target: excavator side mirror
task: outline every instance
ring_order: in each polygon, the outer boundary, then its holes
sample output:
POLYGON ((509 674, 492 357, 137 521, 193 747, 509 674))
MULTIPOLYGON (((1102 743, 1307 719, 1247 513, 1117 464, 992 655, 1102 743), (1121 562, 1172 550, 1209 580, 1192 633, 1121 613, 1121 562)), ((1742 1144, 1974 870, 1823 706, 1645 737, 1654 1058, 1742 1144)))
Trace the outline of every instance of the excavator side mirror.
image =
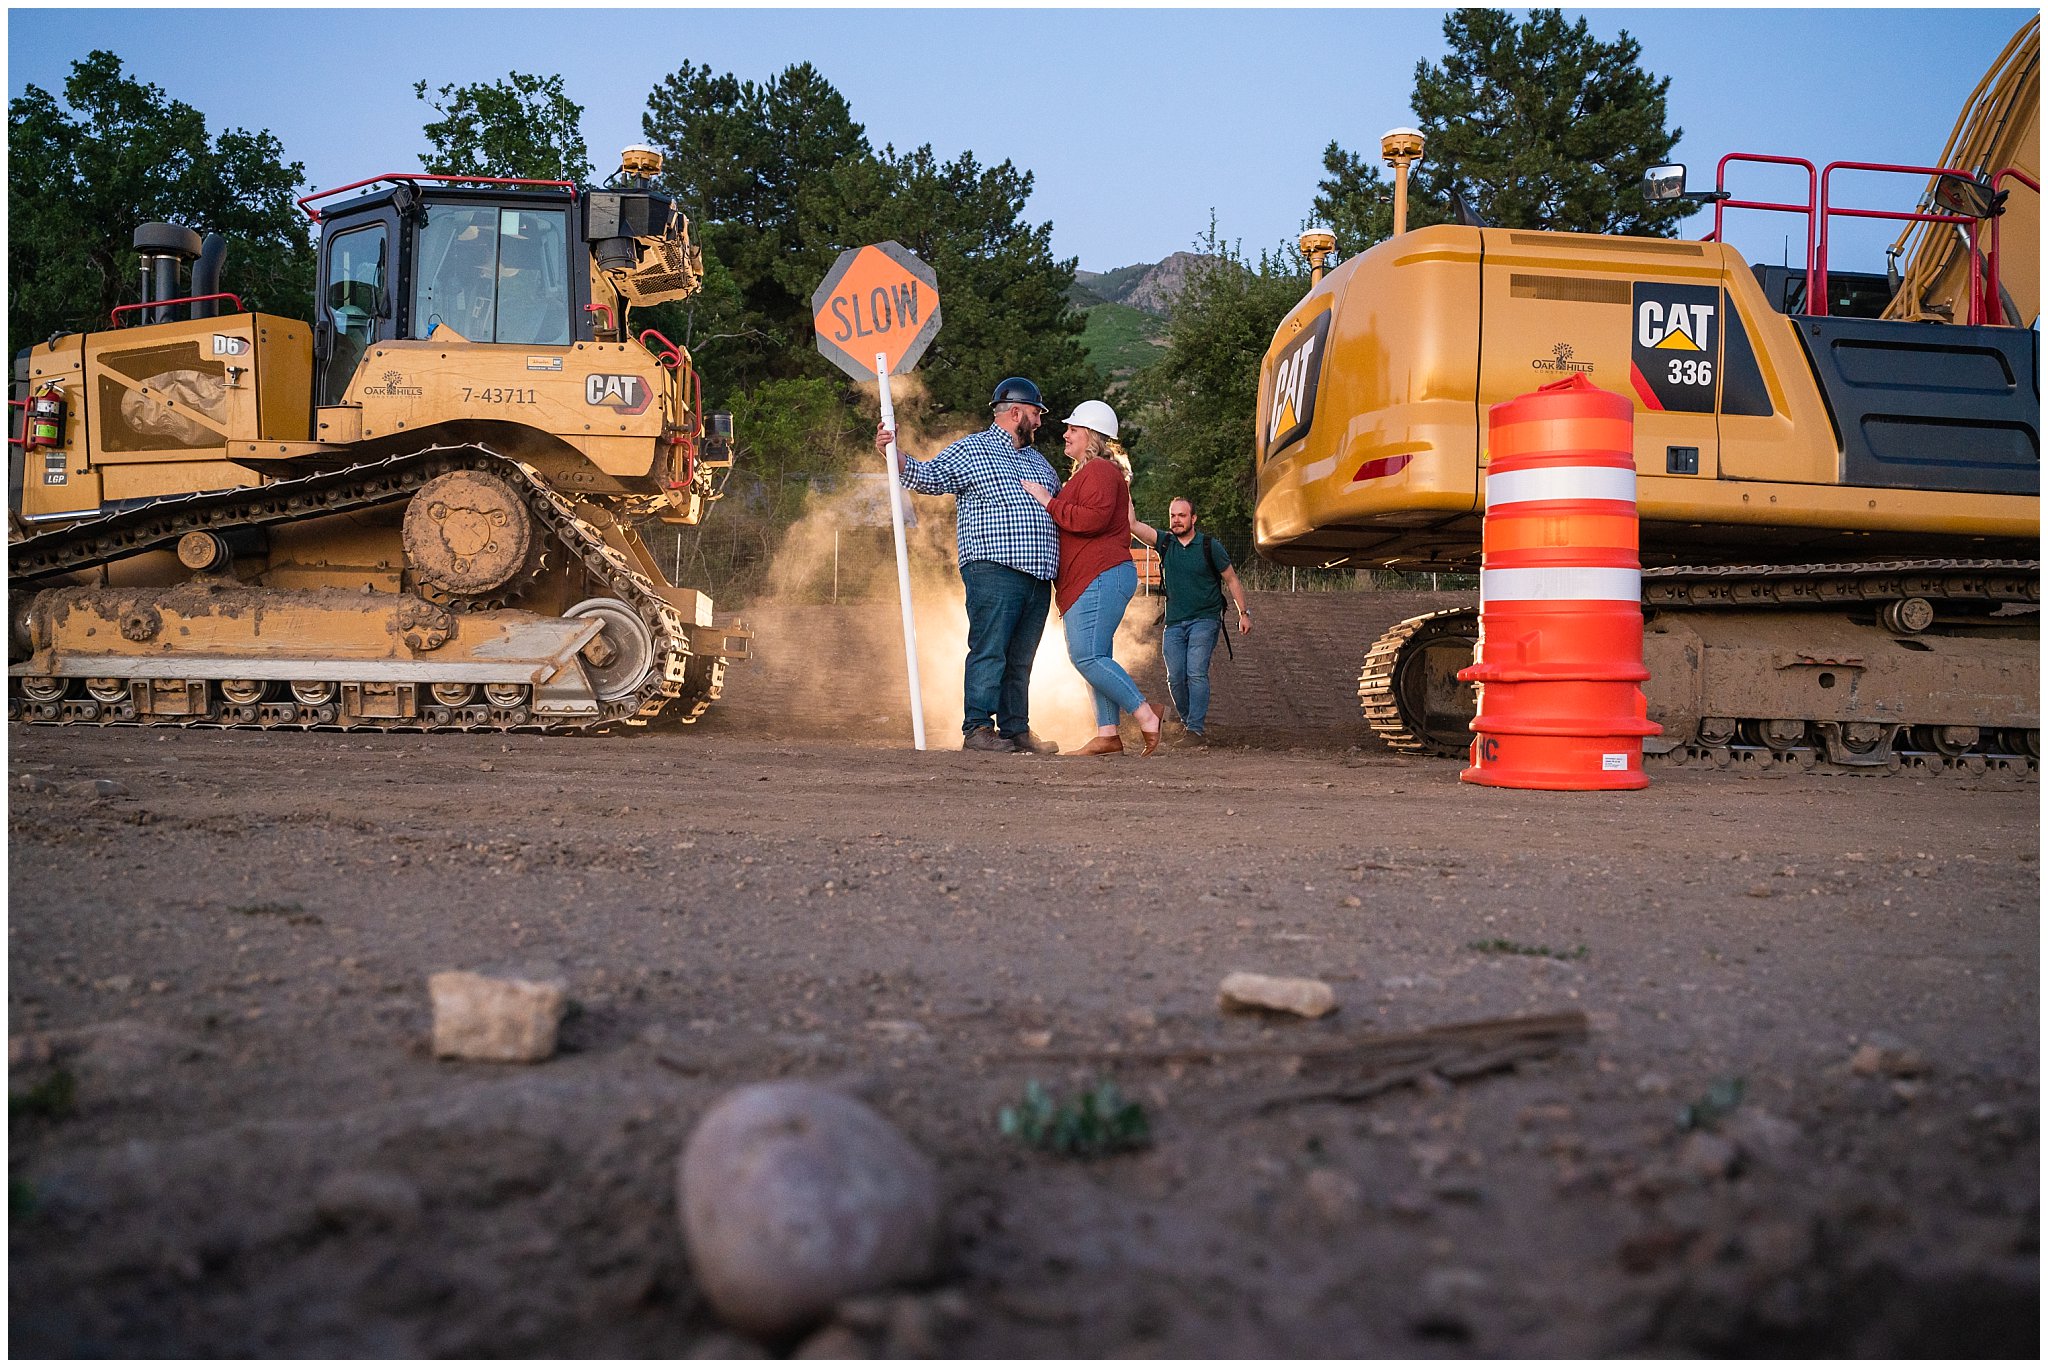
POLYGON ((1945 212, 1979 220, 1996 217, 2003 212, 2007 191, 1995 191, 1988 181, 1943 172, 1936 177, 1933 198, 1938 208, 1945 212))
POLYGON ((1669 164, 1651 167, 1644 174, 1642 185, 1645 200, 1651 202, 1661 202, 1685 198, 1686 170, 1685 164, 1669 164))

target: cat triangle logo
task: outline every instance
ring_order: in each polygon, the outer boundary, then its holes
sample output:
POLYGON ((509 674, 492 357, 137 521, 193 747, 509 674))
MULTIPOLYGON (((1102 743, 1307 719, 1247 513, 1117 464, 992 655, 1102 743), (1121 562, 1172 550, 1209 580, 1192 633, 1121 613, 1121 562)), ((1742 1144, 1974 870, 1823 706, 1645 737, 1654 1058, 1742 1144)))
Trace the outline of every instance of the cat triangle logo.
POLYGON ((1674 323, 1670 332, 1662 339, 1655 344, 1655 349, 1701 353, 1704 349, 1691 338, 1685 330, 1683 324, 1674 323))
POLYGON ((1268 438, 1269 444, 1279 433, 1292 429, 1298 422, 1291 396, 1283 395, 1270 425, 1268 438))

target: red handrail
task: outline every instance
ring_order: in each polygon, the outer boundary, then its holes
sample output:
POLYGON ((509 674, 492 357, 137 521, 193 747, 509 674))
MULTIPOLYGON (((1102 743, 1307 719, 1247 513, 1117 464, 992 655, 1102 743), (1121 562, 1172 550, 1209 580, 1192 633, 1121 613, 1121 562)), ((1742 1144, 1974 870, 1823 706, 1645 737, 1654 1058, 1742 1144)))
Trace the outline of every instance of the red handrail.
POLYGON ((1815 263, 1814 226, 1814 208, 1818 190, 1818 177, 1814 164, 1806 159, 1765 154, 1731 153, 1722 157, 1717 167, 1715 218, 1713 231, 1707 241, 1722 241, 1724 210, 1730 208, 1799 213, 1807 219, 1806 246, 1806 277, 1810 297, 1815 263), (1806 168, 1809 179, 1809 197, 1805 205, 1717 198, 1726 190, 1727 167, 1734 162, 1792 165, 1806 168))
POLYGON ((1830 220, 1836 216, 1966 225, 1970 254, 1970 302, 1968 322, 1974 325, 1981 322, 1980 306, 1979 257, 1976 247, 1975 221, 1966 216, 1922 211, 1908 212, 1833 208, 1829 202, 1829 179, 1837 169, 1907 174, 1931 177, 1951 175, 1974 180, 1969 171, 1947 168, 1845 161, 1831 163, 1822 170, 1820 181, 1820 221, 1818 251, 1809 279, 1807 294, 1808 314, 1827 316, 1827 254, 1830 220))
POLYGON ((247 311, 240 297, 231 293, 222 292, 205 295, 153 301, 117 306, 111 311, 110 321, 114 327, 122 327, 121 315, 135 311, 168 307, 173 305, 198 303, 224 299, 234 302, 237 313, 247 311))
POLYGON ((613 320, 613 311, 611 306, 603 303, 593 303, 584 305, 582 310, 587 313, 596 313, 601 311, 605 318, 605 330, 610 331, 616 331, 616 326, 613 320))
POLYGON ((573 181, 420 172, 416 173, 386 173, 301 197, 296 202, 313 223, 322 221, 321 212, 310 207, 312 202, 385 181, 409 183, 426 182, 547 187, 568 189, 573 202, 577 185, 573 181))
POLYGON ((30 399, 24 398, 19 400, 13 399, 7 401, 9 406, 22 409, 20 429, 20 436, 10 435, 8 439, 8 446, 21 446, 26 451, 26 433, 29 417, 28 410, 30 399))
MULTIPOLYGON (((1989 259, 1989 276, 1993 289, 2000 278, 2000 230, 2003 214, 1992 219, 1991 248, 1989 259)), ((1994 193, 2002 183, 2009 178, 2017 181, 2039 194, 2041 189, 2037 180, 2016 168, 2009 167, 1999 172, 1993 179, 1994 193)), ((1988 301, 1988 311, 1995 312, 2003 319, 2003 301, 1995 299, 1988 301)))
POLYGON ((657 339, 662 345, 661 352, 649 346, 649 351, 655 355, 659 363, 669 369, 678 369, 683 363, 683 356, 680 348, 656 329, 648 328, 637 336, 643 346, 647 346, 647 338, 651 336, 657 339))

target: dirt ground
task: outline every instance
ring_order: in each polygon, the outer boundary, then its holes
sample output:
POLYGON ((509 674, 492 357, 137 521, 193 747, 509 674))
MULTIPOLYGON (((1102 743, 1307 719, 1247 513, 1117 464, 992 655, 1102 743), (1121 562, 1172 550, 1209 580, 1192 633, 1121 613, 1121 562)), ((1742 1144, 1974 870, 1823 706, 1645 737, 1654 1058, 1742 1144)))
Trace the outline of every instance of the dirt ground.
POLYGON ((805 1347, 811 1355, 1174 1356, 2036 1355, 2039 1347, 2039 785, 2005 780, 1658 771, 1642 793, 1535 794, 1462 785, 1457 762, 1405 760, 1372 743, 1349 696, 1362 643, 1422 597, 1259 595, 1253 640, 1218 664, 1217 748, 1101 759, 962 754, 947 727, 912 752, 899 679, 853 606, 759 612, 760 652, 696 729, 586 738, 9 729, 10 1333, 15 1355, 744 1355, 764 1352, 724 1331, 692 1285, 676 1220, 675 1163, 694 1122, 733 1085, 776 1077, 829 1080, 862 1094, 937 1162, 946 1194, 946 1265, 937 1283, 848 1313, 805 1347), (432 1059, 427 975, 453 969, 560 971, 576 1001, 558 1057, 530 1067, 432 1059), (1464 1021, 1580 1011, 1586 1039, 1493 1073, 1427 1072, 1361 1101, 1285 1101, 1282 1094, 1365 1079, 1324 1048, 1464 1021), (1151 1147, 1084 1161, 1019 1149, 995 1122, 1033 1079, 1064 1094, 1106 1077, 1147 1108, 1151 1147), (1320 978, 1339 1008, 1317 1022, 1221 1014, 1216 986, 1234 969, 1320 978))

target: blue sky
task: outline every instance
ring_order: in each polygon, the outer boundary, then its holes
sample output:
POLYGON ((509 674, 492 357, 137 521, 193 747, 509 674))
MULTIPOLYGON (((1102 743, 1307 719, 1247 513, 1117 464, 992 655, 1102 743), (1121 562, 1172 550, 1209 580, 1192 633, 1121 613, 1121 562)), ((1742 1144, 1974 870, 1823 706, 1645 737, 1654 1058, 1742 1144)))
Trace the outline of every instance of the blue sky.
MULTIPOLYGON (((1099 272, 1190 247, 1214 211, 1221 234, 1253 251, 1293 238, 1310 207, 1328 140, 1363 152, 1387 129, 1409 123, 1414 64, 1443 57, 1442 9, 619 10, 495 7, 434 9, 10 10, 7 89, 60 89, 71 62, 97 46, 120 54, 128 71, 204 111, 211 127, 270 128, 317 188, 421 166, 427 110, 411 87, 496 79, 511 71, 563 74, 601 173, 621 145, 638 140, 647 92, 686 61, 758 80, 807 59, 843 93, 876 146, 931 144, 943 158, 970 150, 986 164, 1009 159, 1037 176, 1028 217, 1054 223, 1053 250, 1099 272)), ((1597 35, 1634 34, 1647 69, 1672 78, 1668 104, 1696 185, 1711 185, 1715 161, 1728 151, 1921 164, 1938 155, 1964 98, 2028 12, 2020 9, 1614 9, 1583 10, 1597 35)), ((1729 239, 1753 260, 1778 260, 1793 219, 1754 214, 1731 217, 1729 239)), ((1878 269, 1896 227, 1848 231, 1833 258, 1841 268, 1878 269)), ((1906 207, 1918 183, 1871 178, 1848 187, 1863 207, 1906 207)), ((1761 176, 1734 186, 1743 198, 1790 199, 1793 187, 1761 176)), ((1703 235, 1711 217, 1687 220, 1685 236, 1703 235)))

